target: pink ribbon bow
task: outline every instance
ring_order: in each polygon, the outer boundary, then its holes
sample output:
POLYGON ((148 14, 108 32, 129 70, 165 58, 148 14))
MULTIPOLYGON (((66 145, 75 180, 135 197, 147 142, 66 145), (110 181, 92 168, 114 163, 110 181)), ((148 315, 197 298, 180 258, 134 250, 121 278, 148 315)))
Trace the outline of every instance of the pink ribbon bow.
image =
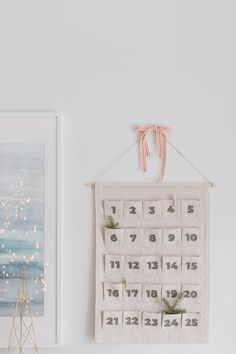
POLYGON ((166 133, 172 130, 171 129, 171 128, 167 126, 159 125, 149 125, 145 126, 138 126, 137 128, 137 132, 140 133, 140 163, 142 171, 147 172, 147 156, 150 156, 150 152, 147 139, 148 134, 153 132, 155 137, 156 144, 158 156, 162 161, 162 167, 161 178, 160 180, 162 181, 165 173, 166 163, 166 133))

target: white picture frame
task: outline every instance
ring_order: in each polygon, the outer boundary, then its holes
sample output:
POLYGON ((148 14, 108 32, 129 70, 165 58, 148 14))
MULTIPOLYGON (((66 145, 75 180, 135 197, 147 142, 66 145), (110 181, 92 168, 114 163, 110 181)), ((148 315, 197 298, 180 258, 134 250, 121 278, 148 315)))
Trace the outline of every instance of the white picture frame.
MULTIPOLYGON (((21 144, 34 143, 43 144, 45 153, 44 178, 44 227, 44 253, 46 260, 49 258, 54 260, 48 266, 48 275, 43 275, 50 281, 47 285, 49 292, 46 291, 44 297, 44 315, 33 317, 37 343, 39 348, 52 348, 61 347, 63 343, 62 332, 62 319, 63 315, 62 298, 62 274, 61 270, 62 258, 61 250, 62 248, 62 232, 63 228, 62 207, 62 129, 63 119, 62 115, 55 112, 0 112, 0 144, 15 143, 21 144), (51 213, 53 218, 47 216, 47 212, 51 213), (50 193, 50 186, 55 183, 53 187, 50 193), (50 230, 53 230, 52 234, 50 230)), ((10 334, 12 319, 9 315, 5 317, 0 317, 1 334, 0 339, 0 348, 7 348, 10 334)))

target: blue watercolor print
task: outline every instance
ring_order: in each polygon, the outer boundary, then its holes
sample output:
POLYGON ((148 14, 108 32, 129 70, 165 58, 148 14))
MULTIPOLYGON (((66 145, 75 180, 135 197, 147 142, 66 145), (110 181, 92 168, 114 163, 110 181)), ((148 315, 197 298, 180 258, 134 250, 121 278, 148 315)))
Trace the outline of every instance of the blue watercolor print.
POLYGON ((44 144, 20 144, 10 143, 8 144, 0 144, 0 316, 12 316, 15 308, 17 295, 19 284, 19 278, 20 270, 24 267, 26 270, 26 277, 32 312, 34 316, 43 316, 44 312, 44 292, 47 286, 44 280, 44 144))

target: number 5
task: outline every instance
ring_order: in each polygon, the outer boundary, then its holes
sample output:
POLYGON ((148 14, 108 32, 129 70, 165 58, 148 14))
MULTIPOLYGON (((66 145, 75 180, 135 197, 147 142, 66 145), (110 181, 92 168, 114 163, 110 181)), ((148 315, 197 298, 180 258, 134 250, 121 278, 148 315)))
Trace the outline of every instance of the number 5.
POLYGON ((194 205, 188 205, 188 213, 193 213, 194 211, 194 205))

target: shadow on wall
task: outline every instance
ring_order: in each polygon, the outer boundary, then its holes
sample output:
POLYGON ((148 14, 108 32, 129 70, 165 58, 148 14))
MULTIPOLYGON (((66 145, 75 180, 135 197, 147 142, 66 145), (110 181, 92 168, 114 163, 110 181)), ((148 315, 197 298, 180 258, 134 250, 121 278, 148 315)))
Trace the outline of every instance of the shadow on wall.
POLYGON ((88 314, 86 323, 85 332, 85 339, 90 342, 94 342, 95 330, 95 320, 94 322, 95 314, 95 258, 96 260, 95 253, 95 219, 94 196, 94 188, 90 188, 90 203, 87 204, 90 208, 91 218, 91 222, 92 228, 87 227, 90 231, 89 235, 90 239, 90 253, 93 257, 88 258, 88 263, 89 275, 87 281, 87 289, 89 289, 88 294, 86 307, 87 307, 86 313, 88 314))

